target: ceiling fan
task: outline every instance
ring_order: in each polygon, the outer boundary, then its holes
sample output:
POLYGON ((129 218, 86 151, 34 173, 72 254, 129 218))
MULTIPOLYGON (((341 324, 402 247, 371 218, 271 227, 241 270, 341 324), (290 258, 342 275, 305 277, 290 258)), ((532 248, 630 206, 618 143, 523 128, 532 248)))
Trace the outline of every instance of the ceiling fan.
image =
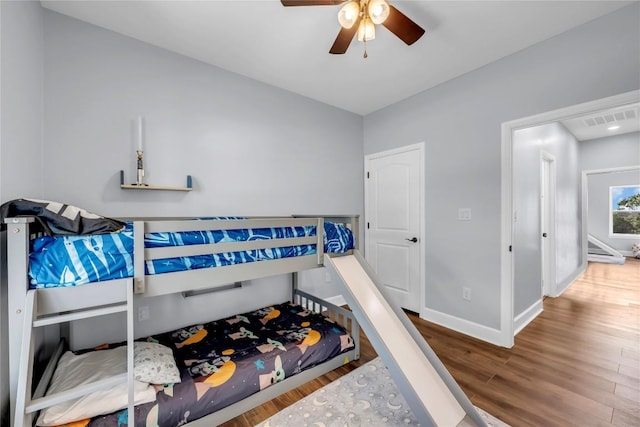
POLYGON ((408 45, 415 43, 425 32, 425 30, 385 0, 280 0, 284 6, 294 6, 343 5, 338 14, 338 20, 342 26, 329 52, 333 54, 344 54, 347 50, 356 33, 359 41, 365 42, 365 58, 367 57, 366 48, 366 42, 375 38, 375 24, 381 24, 393 33, 408 45))

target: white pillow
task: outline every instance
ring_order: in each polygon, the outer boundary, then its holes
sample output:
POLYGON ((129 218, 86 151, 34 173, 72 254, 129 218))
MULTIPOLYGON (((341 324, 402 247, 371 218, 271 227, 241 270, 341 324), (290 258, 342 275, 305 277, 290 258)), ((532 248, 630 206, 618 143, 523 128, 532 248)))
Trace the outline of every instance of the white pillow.
POLYGON ((162 384, 177 383, 181 382, 180 373, 178 369, 171 349, 158 343, 148 342, 134 342, 134 376, 136 380, 153 384, 162 384))
MULTIPOLYGON (((47 395, 70 389, 79 385, 85 384, 126 372, 126 358, 127 346, 122 346, 113 349, 94 351, 78 355, 68 351, 61 356, 53 376, 47 395)), ((67 401, 49 408, 42 410, 37 422, 37 426, 54 426, 113 412, 126 408, 128 404, 128 386, 126 382, 109 389, 98 391, 74 400, 67 401)), ((147 383, 134 381, 134 399, 136 405, 154 401, 156 397, 156 390, 147 383)))

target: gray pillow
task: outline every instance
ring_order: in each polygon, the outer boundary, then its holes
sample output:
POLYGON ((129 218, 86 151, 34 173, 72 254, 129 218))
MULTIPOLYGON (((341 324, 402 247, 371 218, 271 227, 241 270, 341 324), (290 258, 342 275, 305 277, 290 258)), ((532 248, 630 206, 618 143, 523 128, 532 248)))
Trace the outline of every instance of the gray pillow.
POLYGON ((154 384, 164 384, 177 383, 181 382, 180 373, 178 369, 171 349, 161 344, 150 342, 134 342, 134 378, 138 381, 154 384))

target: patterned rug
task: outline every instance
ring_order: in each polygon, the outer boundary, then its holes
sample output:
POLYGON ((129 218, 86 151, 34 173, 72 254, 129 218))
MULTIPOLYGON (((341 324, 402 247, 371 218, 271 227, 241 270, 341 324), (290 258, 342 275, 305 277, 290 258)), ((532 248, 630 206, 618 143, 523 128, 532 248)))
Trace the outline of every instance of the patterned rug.
MULTIPOLYGON (((257 427, 312 427, 364 427, 387 426, 420 426, 412 413, 403 397, 399 392, 387 369, 382 363, 380 359, 376 358, 288 407, 261 423, 257 427)), ((478 408, 479 413, 489 427, 509 427, 508 425, 478 408)), ((476 425, 465 418, 457 427, 471 427, 476 425)))

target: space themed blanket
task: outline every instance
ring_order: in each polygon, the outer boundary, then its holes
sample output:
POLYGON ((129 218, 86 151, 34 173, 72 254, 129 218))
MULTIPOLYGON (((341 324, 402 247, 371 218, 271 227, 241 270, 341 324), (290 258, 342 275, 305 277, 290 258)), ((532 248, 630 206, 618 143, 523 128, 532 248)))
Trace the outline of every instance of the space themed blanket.
MULTIPOLYGON (((45 236, 34 240, 29 258, 30 288, 68 287, 89 283, 130 277, 134 274, 133 261, 133 223, 128 222, 122 232, 90 235, 45 236)), ((145 274, 150 275, 171 272, 213 267, 315 254, 316 244, 254 250, 149 260, 145 264, 145 274)), ((145 247, 162 247, 214 243, 315 236, 317 231, 315 226, 287 227, 205 231, 145 233, 145 247)), ((345 225, 324 221, 324 251, 330 253, 343 253, 355 247, 353 233, 345 225)), ((205 219, 243 219, 236 217, 217 217, 205 219)))
MULTIPOLYGON (((158 385, 156 401, 136 406, 136 426, 178 426, 205 416, 350 349, 355 345, 346 330, 326 317, 290 303, 283 303, 209 323, 188 326, 168 333, 152 336, 147 339, 167 346, 173 350, 177 363, 181 368, 181 383, 158 385)), ((126 426, 127 413, 125 409, 115 413, 94 418, 89 422, 88 426, 126 426)))

